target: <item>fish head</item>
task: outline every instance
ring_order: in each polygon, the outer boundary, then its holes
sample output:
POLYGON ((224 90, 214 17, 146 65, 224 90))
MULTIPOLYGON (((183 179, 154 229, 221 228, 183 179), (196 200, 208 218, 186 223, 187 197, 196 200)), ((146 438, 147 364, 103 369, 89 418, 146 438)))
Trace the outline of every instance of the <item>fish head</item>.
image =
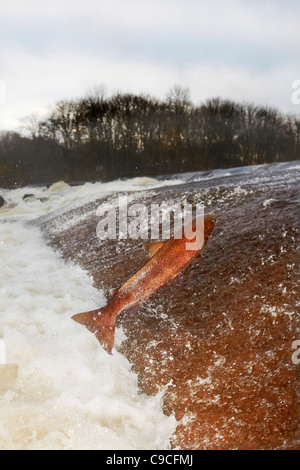
POLYGON ((191 221, 184 226, 184 237, 186 240, 186 249, 188 250, 197 251, 201 249, 211 234, 215 225, 216 217, 211 214, 203 215, 196 217, 191 221))

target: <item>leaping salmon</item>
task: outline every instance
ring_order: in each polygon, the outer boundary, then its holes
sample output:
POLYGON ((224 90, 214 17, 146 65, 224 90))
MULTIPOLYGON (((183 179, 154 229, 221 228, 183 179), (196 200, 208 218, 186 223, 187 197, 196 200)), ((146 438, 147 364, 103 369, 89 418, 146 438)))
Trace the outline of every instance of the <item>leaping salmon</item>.
POLYGON ((85 325, 96 337, 106 352, 112 355, 115 333, 116 318, 119 313, 132 307, 137 307, 147 300, 151 295, 168 282, 175 278, 185 269, 201 250, 204 244, 209 237, 214 227, 216 219, 214 215, 205 215, 202 227, 202 242, 193 249, 186 249, 186 243, 190 243, 192 239, 191 234, 195 234, 195 238, 197 238, 196 232, 186 233, 185 230, 182 238, 178 239, 174 237, 168 240, 151 243, 146 246, 148 252, 151 259, 119 288, 114 293, 106 307, 75 315, 71 318, 79 323, 85 325))

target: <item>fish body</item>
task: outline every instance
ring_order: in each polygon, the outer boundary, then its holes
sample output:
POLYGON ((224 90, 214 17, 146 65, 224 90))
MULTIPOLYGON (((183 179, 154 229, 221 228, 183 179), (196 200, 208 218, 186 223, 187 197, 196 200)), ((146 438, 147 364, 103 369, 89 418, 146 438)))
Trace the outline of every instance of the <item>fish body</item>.
POLYGON ((181 239, 172 238, 163 242, 158 242, 150 245, 149 251, 151 258, 148 262, 124 283, 120 288, 115 291, 111 299, 105 307, 100 309, 78 314, 71 317, 76 321, 84 325, 95 335, 104 349, 111 355, 114 342, 115 328, 116 318, 119 313, 130 308, 138 306, 144 302, 155 292, 161 287, 179 275, 190 263, 195 258, 210 235, 215 225, 215 217, 211 215, 204 216, 204 224, 201 245, 194 249, 187 249, 187 243, 191 241, 190 234, 184 234, 181 239))

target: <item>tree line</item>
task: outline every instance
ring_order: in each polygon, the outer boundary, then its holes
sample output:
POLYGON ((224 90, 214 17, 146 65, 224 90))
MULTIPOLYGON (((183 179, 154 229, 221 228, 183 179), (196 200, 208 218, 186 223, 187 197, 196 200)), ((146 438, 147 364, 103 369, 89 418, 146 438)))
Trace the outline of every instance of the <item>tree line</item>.
POLYGON ((155 175, 257 164, 298 159, 300 154, 300 116, 284 114, 275 108, 247 103, 239 103, 226 99, 214 98, 195 106, 189 96, 189 90, 180 86, 174 86, 163 100, 147 95, 119 93, 107 98, 103 92, 95 92, 81 99, 59 101, 46 118, 38 118, 33 115, 23 119, 23 132, 5 132, 0 135, 0 187, 7 187, 64 180, 68 182, 104 180, 142 175, 155 175))

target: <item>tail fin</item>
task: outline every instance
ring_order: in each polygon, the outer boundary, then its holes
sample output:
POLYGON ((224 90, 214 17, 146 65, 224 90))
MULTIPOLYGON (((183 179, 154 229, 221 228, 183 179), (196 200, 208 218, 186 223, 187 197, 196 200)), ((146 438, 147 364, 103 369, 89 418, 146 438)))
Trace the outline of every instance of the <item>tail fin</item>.
POLYGON ((88 312, 77 314, 72 317, 72 319, 88 328, 88 330, 94 333, 104 350, 110 354, 112 354, 112 349, 114 344, 115 328, 115 315, 112 314, 112 310, 108 306, 103 308, 88 312))

